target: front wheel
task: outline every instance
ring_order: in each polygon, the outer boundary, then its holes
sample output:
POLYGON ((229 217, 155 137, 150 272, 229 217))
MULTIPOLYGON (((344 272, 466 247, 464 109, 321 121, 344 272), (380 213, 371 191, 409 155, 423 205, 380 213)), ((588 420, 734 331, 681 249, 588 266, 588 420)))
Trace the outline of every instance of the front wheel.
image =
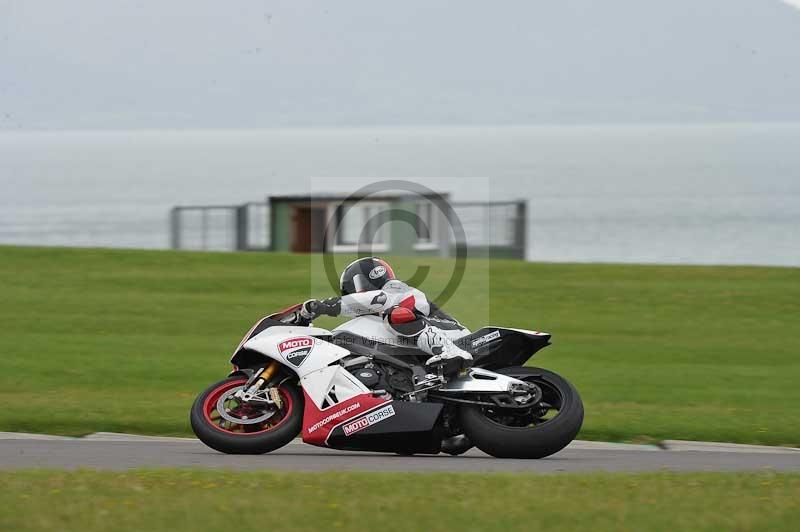
POLYGON ((565 379, 553 372, 538 368, 522 367, 500 369, 496 372, 535 384, 541 391, 541 399, 529 408, 520 410, 480 406, 465 406, 460 408, 459 414, 461 425, 469 439, 483 452, 498 458, 540 459, 559 452, 574 440, 581 428, 584 416, 584 408, 577 390, 565 379))
POLYGON ((279 387, 280 407, 270 405, 258 406, 242 402, 234 396, 237 392, 245 387, 248 378, 236 376, 221 381, 211 386, 198 396, 191 410, 190 419, 192 428, 196 436, 206 445, 220 452, 228 454, 265 454, 283 447, 292 441, 301 432, 303 412, 303 399, 296 386, 285 382, 279 387))

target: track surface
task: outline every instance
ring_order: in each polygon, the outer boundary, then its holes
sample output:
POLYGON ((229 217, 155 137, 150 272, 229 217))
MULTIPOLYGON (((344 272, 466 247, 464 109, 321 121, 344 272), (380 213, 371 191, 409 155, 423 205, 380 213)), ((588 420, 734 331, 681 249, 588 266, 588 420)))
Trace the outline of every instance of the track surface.
POLYGON ((228 456, 214 452, 197 441, 160 439, 135 441, 111 438, 107 441, 84 439, 0 439, 0 469, 39 468, 86 468, 115 470, 158 467, 186 467, 243 470, 315 471, 387 471, 430 472, 521 472, 544 473, 608 471, 749 471, 767 469, 783 471, 800 471, 800 452, 788 450, 731 450, 673 451, 657 450, 653 447, 578 443, 552 457, 542 460, 498 460, 475 450, 461 457, 437 456, 404 457, 370 453, 354 453, 315 448, 295 442, 277 452, 262 456, 228 456))

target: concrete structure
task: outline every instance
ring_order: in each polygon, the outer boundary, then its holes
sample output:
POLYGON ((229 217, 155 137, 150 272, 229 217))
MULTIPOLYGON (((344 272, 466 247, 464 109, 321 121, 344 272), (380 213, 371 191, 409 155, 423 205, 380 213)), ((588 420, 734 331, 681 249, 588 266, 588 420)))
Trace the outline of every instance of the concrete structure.
POLYGON ((422 255, 449 256, 452 238, 447 215, 448 208, 447 195, 441 197, 429 196, 385 195, 362 198, 334 195, 314 195, 310 196, 274 196, 269 198, 272 241, 270 247, 273 251, 356 253, 360 246, 373 252, 407 256, 422 255))
POLYGON ((172 246, 176 249, 263 251, 306 253, 326 252, 355 254, 359 252, 405 256, 455 257, 458 244, 466 244, 469 257, 525 258, 527 238, 527 204, 523 201, 451 203, 448 195, 387 194, 364 197, 330 194, 272 196, 264 203, 227 206, 185 206, 173 208, 171 218, 172 246))

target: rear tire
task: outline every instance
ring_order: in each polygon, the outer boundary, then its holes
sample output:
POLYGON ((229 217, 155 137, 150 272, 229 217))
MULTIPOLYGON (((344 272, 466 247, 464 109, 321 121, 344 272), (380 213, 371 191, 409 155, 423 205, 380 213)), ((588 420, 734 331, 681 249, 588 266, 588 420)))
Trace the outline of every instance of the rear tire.
POLYGON ((237 432, 220 426, 211 419, 216 400, 222 393, 243 385, 247 382, 247 378, 238 376, 225 379, 212 385, 198 396, 191 410, 190 421, 195 435, 207 446, 220 452, 228 454, 264 454, 282 448, 298 436, 302 428, 303 408, 303 398, 296 386, 288 383, 282 384, 279 389, 284 401, 284 411, 279 412, 281 418, 276 422, 272 421, 254 429, 254 432, 237 432))
POLYGON ((497 458, 539 459, 555 454, 571 443, 580 431, 584 416, 584 408, 577 390, 565 379, 553 372, 544 369, 524 367, 513 367, 499 370, 496 372, 539 384, 553 395, 559 394, 561 403, 557 414, 554 418, 534 426, 517 427, 504 425, 488 417, 484 407, 476 406, 465 406, 460 408, 459 415, 462 428, 473 443, 482 451, 497 458))

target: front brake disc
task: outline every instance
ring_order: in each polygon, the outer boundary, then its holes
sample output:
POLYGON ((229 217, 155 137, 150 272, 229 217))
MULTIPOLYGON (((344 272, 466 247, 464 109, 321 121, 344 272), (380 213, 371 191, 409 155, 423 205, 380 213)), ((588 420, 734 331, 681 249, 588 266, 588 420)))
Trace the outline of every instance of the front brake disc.
POLYGON ((235 408, 242 406, 242 404, 238 398, 234 397, 237 392, 243 389, 243 387, 230 390, 221 396, 217 403, 217 410, 221 417, 227 421, 240 425, 254 425, 262 423, 270 419, 278 412, 276 408, 259 416, 251 418, 249 416, 241 417, 236 417, 231 414, 235 408), (226 403, 230 401, 236 401, 236 407, 232 408, 227 407, 226 403))

